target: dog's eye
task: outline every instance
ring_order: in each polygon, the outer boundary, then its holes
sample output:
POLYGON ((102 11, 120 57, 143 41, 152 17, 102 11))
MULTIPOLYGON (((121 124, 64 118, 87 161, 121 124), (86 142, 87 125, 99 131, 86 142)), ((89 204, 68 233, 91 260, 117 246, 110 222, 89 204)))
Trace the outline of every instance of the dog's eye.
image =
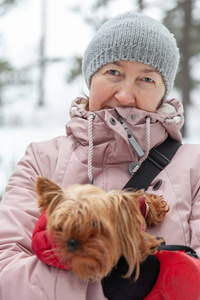
POLYGON ((92 221, 92 225, 96 230, 98 227, 98 223, 96 221, 92 221))
POLYGON ((59 232, 62 232, 63 230, 62 226, 58 226, 54 228, 56 229, 55 230, 59 232))

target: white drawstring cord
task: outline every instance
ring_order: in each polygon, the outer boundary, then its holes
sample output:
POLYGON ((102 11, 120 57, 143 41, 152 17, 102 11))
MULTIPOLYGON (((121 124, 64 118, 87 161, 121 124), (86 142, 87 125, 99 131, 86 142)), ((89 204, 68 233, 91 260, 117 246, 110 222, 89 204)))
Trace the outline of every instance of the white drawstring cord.
POLYGON ((94 178, 92 172, 92 165, 93 149, 93 131, 92 133, 93 125, 93 121, 95 117, 95 114, 91 114, 88 119, 88 138, 89 142, 88 159, 88 176, 91 183, 92 185, 94 182, 94 178))
POLYGON ((141 163, 148 157, 150 149, 150 126, 151 118, 152 117, 148 116, 146 118, 146 132, 145 147, 145 154, 141 159, 139 162, 141 163))

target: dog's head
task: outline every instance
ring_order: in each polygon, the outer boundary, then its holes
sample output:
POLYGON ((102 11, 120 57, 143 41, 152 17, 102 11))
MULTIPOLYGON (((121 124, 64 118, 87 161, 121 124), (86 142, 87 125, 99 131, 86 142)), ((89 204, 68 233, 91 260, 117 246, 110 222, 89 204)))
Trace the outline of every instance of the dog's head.
POLYGON ((36 183, 36 190, 38 197, 38 202, 41 213, 46 209, 47 223, 47 228, 50 238, 58 247, 59 256, 63 264, 70 264, 74 272, 80 277, 84 279, 101 280, 102 274, 106 275, 117 261, 119 255, 117 247, 113 247, 116 243, 115 226, 110 222, 113 211, 110 211, 109 204, 106 199, 106 192, 99 188, 91 184, 85 185, 72 185, 65 189, 60 187, 55 183, 48 179, 43 177, 38 177, 36 183))
POLYGON ((130 276, 136 266, 136 279, 139 274, 139 265, 147 256, 155 254, 158 246, 160 242, 145 232, 145 220, 140 211, 139 198, 144 196, 144 191, 135 192, 131 191, 112 191, 108 193, 93 185, 72 185, 65 189, 60 187, 55 183, 48 179, 43 177, 38 177, 36 184, 36 191, 38 195, 38 202, 41 213, 46 210, 47 222, 47 228, 50 238, 56 246, 54 252, 58 252, 58 256, 61 260, 63 265, 71 265, 73 271, 82 279, 100 280, 110 272, 121 256, 125 257, 129 266, 129 270, 125 277, 130 276))

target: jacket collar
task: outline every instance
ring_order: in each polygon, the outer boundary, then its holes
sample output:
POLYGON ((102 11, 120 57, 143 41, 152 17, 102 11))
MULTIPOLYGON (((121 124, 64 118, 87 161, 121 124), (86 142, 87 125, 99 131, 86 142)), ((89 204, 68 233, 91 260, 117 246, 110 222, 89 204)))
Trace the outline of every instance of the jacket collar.
MULTIPOLYGON (((181 143, 182 139, 180 129, 183 124, 184 119, 183 116, 183 107, 179 100, 175 99, 165 101, 164 105, 159 108, 157 112, 153 113, 144 111, 137 108, 121 107, 116 107, 117 112, 123 117, 130 131, 139 144, 142 149, 145 150, 145 139, 146 135, 145 128, 146 119, 147 115, 151 117, 151 124, 150 128, 151 132, 150 144, 150 148, 152 148, 163 142, 169 134, 174 139, 181 143)), ((95 112, 95 118, 93 122, 94 130, 94 143, 96 144, 108 141, 119 133, 126 138, 126 134, 124 134, 124 127, 119 130, 119 126, 111 126, 112 119, 116 122, 118 122, 115 108, 108 108, 110 109, 105 109, 95 112), (111 131, 113 131, 113 137, 111 132, 111 131)), ((84 106, 86 99, 82 98, 78 98, 72 102, 70 113, 71 119, 66 126, 66 131, 68 135, 73 134, 76 139, 83 144, 88 144, 88 133, 87 135, 88 118, 91 112, 84 109, 84 106)))

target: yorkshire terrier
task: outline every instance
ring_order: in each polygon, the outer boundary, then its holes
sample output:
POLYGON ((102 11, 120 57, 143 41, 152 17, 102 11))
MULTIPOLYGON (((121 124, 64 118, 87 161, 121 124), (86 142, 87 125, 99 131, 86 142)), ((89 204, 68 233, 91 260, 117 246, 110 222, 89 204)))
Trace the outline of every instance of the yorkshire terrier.
POLYGON ((161 223, 169 209, 167 203, 159 196, 152 194, 145 194, 143 190, 138 191, 128 190, 106 192, 100 188, 92 184, 78 185, 73 185, 66 188, 62 188, 52 181, 44 177, 38 176, 36 183, 36 191, 38 198, 38 202, 41 213, 46 212, 48 237, 58 246, 56 250, 63 265, 71 266, 74 273, 84 280, 91 280, 95 281, 100 280, 108 274, 117 263, 122 255, 127 261, 129 268, 127 273, 124 277, 130 277, 135 268, 135 280, 139 277, 140 263, 146 259, 148 255, 154 255, 161 241, 145 232, 146 227, 151 227, 161 223), (146 214, 145 219, 141 214, 140 205, 141 199, 145 206, 146 214))

